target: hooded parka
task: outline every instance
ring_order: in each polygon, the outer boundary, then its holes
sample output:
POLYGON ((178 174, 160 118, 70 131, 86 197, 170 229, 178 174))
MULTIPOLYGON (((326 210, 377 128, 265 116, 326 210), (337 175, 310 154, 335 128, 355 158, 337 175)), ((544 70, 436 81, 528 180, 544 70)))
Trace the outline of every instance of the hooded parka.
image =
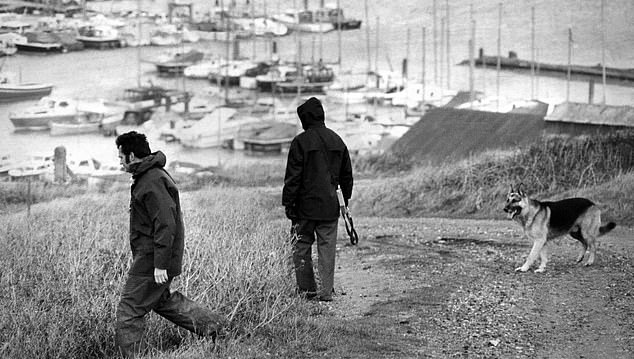
POLYGON ((178 190, 172 178, 164 169, 166 158, 162 152, 158 151, 143 158, 141 162, 131 165, 133 181, 131 188, 130 215, 130 243, 133 256, 133 262, 128 274, 142 276, 154 276, 154 268, 166 269, 170 278, 179 275, 181 271, 184 246, 184 229, 178 190))
POLYGON ((327 221, 336 220, 339 216, 339 207, 336 192, 336 186, 340 185, 346 203, 351 196, 353 185, 352 167, 348 150, 345 144, 337 134, 325 126, 324 110, 318 98, 312 97, 296 109, 305 131, 296 136, 291 143, 289 150, 282 197, 282 204, 294 214, 297 219, 303 219, 327 221))

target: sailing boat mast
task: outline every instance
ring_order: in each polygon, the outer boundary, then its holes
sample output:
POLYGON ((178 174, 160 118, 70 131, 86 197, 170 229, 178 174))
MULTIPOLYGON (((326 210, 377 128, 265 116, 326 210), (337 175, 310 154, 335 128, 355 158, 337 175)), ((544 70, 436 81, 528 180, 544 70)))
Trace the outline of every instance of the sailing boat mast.
POLYGON ((568 29, 568 58, 567 71, 566 92, 566 102, 570 102, 570 90, 571 72, 572 50, 572 30, 570 26, 568 29))
POLYGON ((496 87, 497 109, 499 112, 500 100, 500 81, 501 59, 501 34, 502 12, 502 5, 501 1, 498 5, 498 17, 497 52, 496 75, 496 87))
POLYGON ((434 80, 435 84, 439 84, 438 73, 438 41, 437 36, 438 38, 437 21, 437 0, 433 0, 433 30, 432 28, 433 34, 433 45, 434 67, 434 80))
POLYGON ((370 39, 370 35, 369 26, 366 25, 369 24, 368 5, 368 1, 364 0, 364 10, 365 14, 366 30, 366 39, 367 61, 368 61, 367 68, 367 73, 368 75, 371 71, 371 60, 370 39))
POLYGON ((141 29, 141 1, 137 0, 137 37, 138 35, 137 44, 137 87, 141 87, 141 54, 140 56, 142 36, 141 29))
POLYGON ((449 4, 449 0, 446 0, 445 5, 446 3, 446 45, 447 79, 447 88, 449 89, 451 86, 451 68, 450 45, 450 21, 449 14, 450 16, 449 4))
POLYGON ((421 80, 422 84, 421 103, 421 110, 424 109, 426 87, 425 83, 426 81, 426 29, 423 25, 422 32, 422 69, 421 80))
POLYGON ((531 8, 531 68, 531 100, 535 100, 535 8, 533 5, 531 8))
MULTIPOLYGON (((341 69, 342 55, 342 30, 341 21, 342 23, 341 15, 340 0, 337 0, 337 24, 338 24, 337 28, 338 50, 338 64, 341 69)), ((366 25, 367 27, 367 22, 366 25)))
POLYGON ((228 84, 228 74, 230 59, 229 61, 230 53, 230 34, 228 20, 225 13, 224 4, 224 0, 221 0, 221 21, 224 29, 226 33, 225 44, 226 42, 226 61, 225 65, 224 94, 224 101, 225 105, 229 103, 229 99, 228 92, 229 91, 228 84))
POLYGON ((601 0, 601 12, 600 10, 601 18, 601 32, 602 32, 601 36, 602 58, 601 62, 602 66, 602 81, 603 89, 602 104, 605 105, 606 103, 606 75, 605 52, 606 43, 605 14, 604 15, 605 8, 605 0, 601 0))

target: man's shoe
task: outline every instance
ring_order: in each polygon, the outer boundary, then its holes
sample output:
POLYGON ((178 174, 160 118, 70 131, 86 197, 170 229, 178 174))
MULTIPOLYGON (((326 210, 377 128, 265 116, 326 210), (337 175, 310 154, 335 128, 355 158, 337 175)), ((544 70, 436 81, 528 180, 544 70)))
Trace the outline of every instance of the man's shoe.
POLYGON ((323 295, 319 297, 319 301, 326 302, 332 302, 333 300, 332 296, 329 296, 323 295))
POLYGON ((318 293, 314 291, 301 291, 301 289, 298 293, 300 296, 306 299, 310 300, 315 298, 316 296, 317 298, 318 293))

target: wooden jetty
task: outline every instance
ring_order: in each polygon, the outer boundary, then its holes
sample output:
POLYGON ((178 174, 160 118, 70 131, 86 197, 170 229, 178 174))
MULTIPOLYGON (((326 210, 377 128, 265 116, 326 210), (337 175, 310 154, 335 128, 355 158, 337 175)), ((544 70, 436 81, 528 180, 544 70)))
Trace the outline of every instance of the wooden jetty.
MULTIPOLYGON (((535 63, 529 60, 523 60, 518 58, 516 52, 510 51, 508 57, 500 57, 500 68, 528 70, 532 68, 538 68, 540 72, 550 72, 567 73, 568 69, 568 65, 563 65, 543 63, 539 62, 535 63)), ((572 74, 602 77, 602 66, 599 64, 595 66, 571 65, 569 70, 572 74)), ((634 81, 634 69, 625 69, 606 67, 605 70, 607 78, 630 81, 634 81)), ((475 61, 475 65, 495 68, 498 60, 497 56, 486 56, 481 48, 479 54, 475 61)), ((461 65, 468 65, 470 60, 466 59, 459 63, 461 65)))

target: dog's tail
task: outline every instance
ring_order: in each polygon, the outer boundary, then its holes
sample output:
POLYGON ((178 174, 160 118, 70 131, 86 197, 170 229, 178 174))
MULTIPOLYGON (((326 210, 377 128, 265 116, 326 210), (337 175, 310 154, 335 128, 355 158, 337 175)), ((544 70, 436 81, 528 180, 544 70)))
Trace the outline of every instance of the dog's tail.
POLYGON ((600 227, 599 230, 599 235, 603 235, 609 232, 615 228, 616 226, 617 225, 613 222, 610 222, 605 225, 600 227))

